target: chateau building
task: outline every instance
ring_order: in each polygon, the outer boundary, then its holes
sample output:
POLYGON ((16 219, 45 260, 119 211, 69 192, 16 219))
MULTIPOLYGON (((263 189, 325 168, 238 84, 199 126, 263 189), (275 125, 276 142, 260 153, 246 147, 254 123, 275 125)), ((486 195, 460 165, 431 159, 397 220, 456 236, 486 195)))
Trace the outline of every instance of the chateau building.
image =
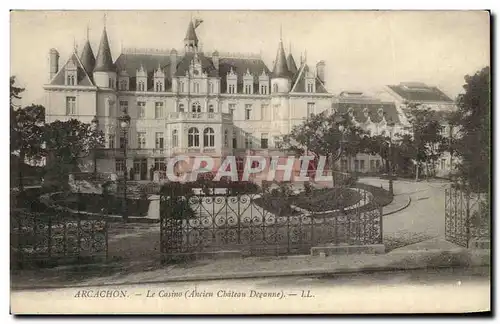
POLYGON ((44 87, 46 94, 46 121, 76 119, 89 123, 95 118, 98 122, 98 128, 104 132, 107 145, 85 164, 89 171, 108 172, 120 174, 133 168, 134 178, 141 180, 150 178, 150 170, 164 170, 168 158, 179 155, 208 155, 216 157, 244 154, 251 150, 253 154, 269 154, 279 143, 281 136, 289 132, 293 126, 299 124, 311 113, 319 113, 332 107, 334 96, 325 89, 325 64, 322 60, 313 66, 309 65, 304 56, 297 65, 292 53, 286 54, 280 39, 275 60, 271 70, 259 56, 213 52, 205 53, 200 50, 196 31, 202 20, 189 21, 183 50, 125 50, 114 60, 111 52, 107 32, 104 26, 96 57, 88 39, 81 53, 73 52, 67 61, 60 67, 58 50, 52 48, 49 53, 49 81, 44 87), (130 127, 126 133, 121 130, 118 118, 125 112, 131 117, 130 127), (127 158, 124 157, 123 146, 127 144, 127 158))

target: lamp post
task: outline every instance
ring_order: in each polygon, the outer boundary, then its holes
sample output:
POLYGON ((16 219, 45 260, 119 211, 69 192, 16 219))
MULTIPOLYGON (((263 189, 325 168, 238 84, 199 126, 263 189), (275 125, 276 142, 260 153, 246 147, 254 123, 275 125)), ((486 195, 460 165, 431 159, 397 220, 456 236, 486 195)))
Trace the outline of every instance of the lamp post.
POLYGON ((125 168, 124 174, 123 209, 123 218, 126 223, 128 219, 127 210, 127 168, 126 164, 127 160, 128 133, 130 125, 130 117, 125 110, 123 113, 118 119, 120 129, 122 133, 123 143, 124 166, 125 168))
MULTIPOLYGON (((93 131, 97 133, 99 125, 99 121, 97 117, 97 115, 95 115, 92 120, 91 123, 93 131)), ((97 148, 94 148, 93 156, 94 158, 94 177, 96 177, 97 173, 97 151, 96 153, 97 148)))
POLYGON ((335 162, 341 158, 343 151, 343 145, 345 141, 344 139, 345 129, 344 125, 340 124, 344 121, 344 119, 341 115, 340 117, 335 117, 335 122, 340 125, 338 125, 338 129, 341 134, 341 139, 339 144, 339 148, 335 154, 335 155, 331 154, 331 168, 333 184, 334 188, 336 183, 335 179, 334 168, 335 162))
POLYGON ((392 144, 392 135, 394 127, 394 122, 391 121, 387 123, 387 128, 389 132, 389 173, 389 191, 392 197, 394 195, 393 188, 393 163, 392 144))

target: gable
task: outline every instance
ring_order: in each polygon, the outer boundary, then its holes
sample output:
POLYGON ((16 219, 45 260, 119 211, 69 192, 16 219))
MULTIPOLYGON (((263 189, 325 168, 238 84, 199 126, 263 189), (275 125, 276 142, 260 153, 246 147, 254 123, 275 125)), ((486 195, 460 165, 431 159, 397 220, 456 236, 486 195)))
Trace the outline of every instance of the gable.
POLYGON ((77 80, 76 85, 81 86, 94 86, 93 82, 91 81, 90 77, 85 70, 82 63, 78 57, 74 52, 65 64, 58 72, 50 82, 51 85, 60 85, 65 86, 65 73, 68 68, 76 66, 77 70, 77 80))

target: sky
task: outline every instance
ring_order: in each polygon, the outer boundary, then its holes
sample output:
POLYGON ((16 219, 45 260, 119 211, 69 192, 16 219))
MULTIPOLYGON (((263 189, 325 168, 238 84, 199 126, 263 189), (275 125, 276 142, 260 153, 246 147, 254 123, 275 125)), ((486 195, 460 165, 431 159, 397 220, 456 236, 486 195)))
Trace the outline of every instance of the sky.
POLYGON ((66 62, 75 46, 81 51, 87 36, 87 28, 93 51, 97 54, 99 41, 105 22, 114 60, 118 57, 123 47, 170 49, 182 49, 188 23, 191 18, 200 18, 204 21, 196 30, 204 51, 260 53, 271 70, 280 39, 280 28, 287 55, 290 48, 298 64, 302 55, 306 54, 308 64, 314 65, 321 60, 326 61, 326 87, 332 93, 337 94, 343 91, 362 91, 368 94, 375 94, 386 85, 412 81, 422 82, 437 86, 454 99, 463 89, 464 75, 473 73, 490 63, 490 47, 489 14, 483 11, 156 11, 11 11, 11 59, 10 74, 16 76, 19 84, 26 88, 21 104, 43 103, 43 86, 48 80, 48 52, 52 47, 60 52, 60 67, 66 62))

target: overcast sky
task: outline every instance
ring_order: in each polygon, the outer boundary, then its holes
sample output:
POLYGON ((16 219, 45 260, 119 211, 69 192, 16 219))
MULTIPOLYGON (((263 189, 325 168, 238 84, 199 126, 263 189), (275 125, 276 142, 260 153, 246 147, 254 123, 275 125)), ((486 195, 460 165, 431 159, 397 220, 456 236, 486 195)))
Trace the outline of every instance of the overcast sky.
MULTIPOLYGON (((453 99, 462 89, 463 77, 489 64, 490 52, 489 16, 487 12, 457 11, 426 12, 370 11, 278 11, 106 11, 106 22, 113 58, 117 58, 122 47, 133 47, 166 49, 174 47, 181 49, 190 16, 202 18, 205 22, 196 30, 204 50, 211 51, 215 49, 221 52, 260 52, 271 70, 280 37, 280 24, 287 55, 291 41, 293 53, 298 65, 301 53, 307 50, 307 62, 313 65, 320 60, 326 61, 326 84, 329 91, 336 94, 344 90, 359 90, 373 94, 385 85, 408 81, 418 81, 438 86, 453 99)), ((82 49, 89 25, 91 42, 95 55, 98 50, 98 43, 103 29, 104 11, 19 11, 11 13, 11 75, 15 75, 22 86, 26 87, 22 104, 26 105, 32 102, 43 103, 43 85, 48 80, 48 50, 55 47, 61 53, 60 66, 65 63, 73 49, 75 42, 82 49)))

